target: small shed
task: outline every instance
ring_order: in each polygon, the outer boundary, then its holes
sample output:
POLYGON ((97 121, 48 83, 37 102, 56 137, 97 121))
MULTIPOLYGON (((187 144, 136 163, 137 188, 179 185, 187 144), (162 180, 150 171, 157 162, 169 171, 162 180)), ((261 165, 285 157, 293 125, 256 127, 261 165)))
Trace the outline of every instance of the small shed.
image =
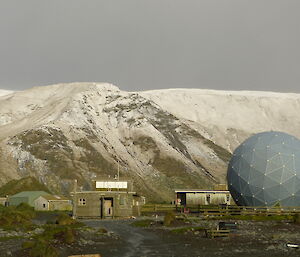
POLYGON ((9 197, 9 205, 16 206, 22 203, 26 203, 33 207, 34 207, 34 200, 41 196, 45 195, 49 195, 49 193, 42 191, 24 191, 19 193, 18 193, 9 197))
POLYGON ((234 202, 229 191, 225 190, 199 190, 195 189, 197 190, 175 190, 176 198, 176 204, 185 206, 188 205, 216 205, 225 204, 229 205, 233 203, 235 203, 234 202))
POLYGON ((0 197, 0 205, 7 206, 8 204, 8 197, 0 197))
POLYGON ((72 205, 70 200, 62 196, 50 195, 43 195, 41 196, 40 196, 34 200, 34 206, 35 210, 42 211, 47 211, 62 210, 60 211, 68 210, 72 210, 72 205))

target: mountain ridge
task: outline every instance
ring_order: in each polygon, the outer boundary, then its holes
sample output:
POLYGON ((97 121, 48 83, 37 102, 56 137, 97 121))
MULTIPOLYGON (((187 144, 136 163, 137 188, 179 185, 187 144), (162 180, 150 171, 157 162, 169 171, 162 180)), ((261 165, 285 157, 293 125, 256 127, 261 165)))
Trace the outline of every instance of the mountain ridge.
POLYGON ((169 201, 173 199, 173 193, 175 188, 212 188, 214 184, 225 182, 227 166, 232 150, 251 134, 272 128, 299 136, 299 120, 295 114, 300 108, 300 95, 294 94, 292 98, 277 92, 275 98, 264 92, 269 97, 227 93, 212 95, 212 90, 182 89, 136 92, 126 92, 111 84, 105 83, 72 83, 37 87, 24 91, 20 91, 0 97, 0 173, 2 177, 0 185, 10 180, 30 176, 35 177, 53 192, 69 194, 72 189, 74 179, 78 179, 80 189, 90 190, 92 186, 92 180, 100 176, 114 177, 119 165, 121 176, 127 177, 133 180, 137 191, 153 201, 169 201), (296 119, 288 123, 294 126, 283 126, 287 119, 286 115, 296 119), (259 111, 264 111, 265 115, 258 116, 259 111), (279 106, 272 110, 274 102, 279 106), (289 113, 285 106, 289 103, 289 113), (250 117, 254 112, 256 117, 250 117))

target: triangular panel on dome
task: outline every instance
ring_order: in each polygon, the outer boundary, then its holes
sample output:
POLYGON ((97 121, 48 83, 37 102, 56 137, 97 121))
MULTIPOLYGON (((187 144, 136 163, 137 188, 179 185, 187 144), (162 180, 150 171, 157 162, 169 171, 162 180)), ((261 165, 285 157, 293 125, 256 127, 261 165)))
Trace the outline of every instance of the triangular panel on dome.
POLYGON ((270 144, 275 145, 283 143, 281 142, 285 142, 287 141, 286 134, 280 133, 282 132, 274 132, 273 137, 269 139, 270 144))
POLYGON ((281 176, 281 181, 279 182, 284 183, 285 183, 285 182, 295 178, 295 171, 292 171, 288 170, 285 166, 283 169, 282 178, 281 176))
POLYGON ((300 179, 298 175, 294 177, 295 184, 295 188, 296 190, 300 190, 300 179))
POLYGON ((251 150, 243 152, 242 156, 241 154, 241 159, 242 159, 244 163, 250 166, 253 160, 253 157, 254 153, 252 148, 251 150))
POLYGON ((272 178, 267 175, 266 175, 264 179, 264 185, 263 187, 267 189, 268 188, 270 188, 278 185, 279 184, 278 181, 273 180, 272 178))
POLYGON ((238 182, 240 190, 241 195, 244 191, 246 186, 247 187, 248 186, 247 182, 241 178, 240 178, 238 182))
POLYGON ((252 167, 258 171, 259 172, 264 174, 265 172, 266 174, 267 164, 267 160, 264 156, 257 152, 255 152, 254 157, 254 159, 252 163, 252 167))
POLYGON ((292 195, 287 189, 285 186, 286 185, 281 185, 280 189, 279 198, 279 199, 283 200, 281 199, 285 199, 291 196, 292 195))
POLYGON ((294 163, 296 164, 294 164, 297 171, 297 175, 298 173, 300 178, 300 152, 298 152, 295 154, 294 163))
POLYGON ((291 177, 291 178, 282 183, 282 187, 284 187, 285 188, 287 192, 289 192, 290 195, 295 194, 297 190, 296 183, 296 179, 295 177, 291 177))
POLYGON ((296 190, 295 196, 298 197, 300 197, 300 188, 296 188, 299 190, 296 190))
POLYGON ((259 139, 258 140, 258 136, 255 135, 247 139, 244 143, 244 148, 251 147, 252 147, 256 144, 259 139))
POLYGON ((230 161, 229 166, 228 165, 229 169, 236 171, 239 171, 240 169, 241 164, 242 160, 239 158, 235 158, 234 160, 230 161))
POLYGON ((281 181, 283 172, 284 169, 282 167, 276 170, 274 170, 266 175, 266 176, 279 183, 280 185, 281 181))
POLYGON ((256 187, 261 188, 264 186, 264 182, 265 176, 264 174, 260 172, 255 169, 252 168, 250 173, 249 180, 250 184, 256 187))
POLYGON ((267 148, 266 153, 266 157, 267 159, 271 159, 276 156, 278 155, 279 151, 276 151, 271 148, 272 147, 268 145, 267 148))
POLYGON ((240 192, 241 189, 239 181, 240 181, 240 178, 239 178, 235 180, 231 180, 228 185, 229 187, 230 188, 231 188, 237 191, 238 192, 240 192))
POLYGON ((228 181, 230 181, 228 185, 230 187, 239 192, 241 191, 241 187, 239 182, 240 180, 241 179, 237 176, 238 175, 234 173, 231 175, 231 179, 228 181))
POLYGON ((254 197, 252 201, 253 202, 252 206, 265 206, 266 205, 265 202, 256 197, 254 197))
POLYGON ((294 153, 292 152, 288 154, 287 152, 283 152, 285 153, 281 153, 281 159, 283 164, 287 166, 288 165, 292 165, 293 167, 294 163, 294 153))
POLYGON ((253 199, 253 197, 251 196, 246 196, 245 198, 244 196, 245 205, 248 206, 254 206, 253 199))
POLYGON ((275 185, 277 186, 270 187, 266 189, 265 190, 265 194, 266 198, 267 196, 271 198, 269 199, 275 199, 280 200, 280 189, 281 185, 275 185))
POLYGON ((251 185, 247 184, 242 188, 241 192, 243 196, 243 197, 248 196, 252 196, 253 194, 254 193, 250 190, 250 186, 251 185))
POLYGON ((300 198, 295 196, 291 196, 289 197, 288 197, 284 199, 281 200, 281 205, 285 207, 298 207, 300 202, 299 201, 300 198))
POLYGON ((250 164, 248 163, 244 160, 242 160, 241 163, 240 167, 239 172, 240 177, 244 179, 246 181, 250 180, 249 179, 249 176, 250 164))
POLYGON ((266 172, 267 174, 279 169, 283 167, 283 163, 280 155, 278 153, 277 155, 267 160, 266 172))
POLYGON ((264 194, 262 189, 261 189, 259 190, 258 190, 255 192, 254 197, 258 199, 259 201, 264 202, 264 194))

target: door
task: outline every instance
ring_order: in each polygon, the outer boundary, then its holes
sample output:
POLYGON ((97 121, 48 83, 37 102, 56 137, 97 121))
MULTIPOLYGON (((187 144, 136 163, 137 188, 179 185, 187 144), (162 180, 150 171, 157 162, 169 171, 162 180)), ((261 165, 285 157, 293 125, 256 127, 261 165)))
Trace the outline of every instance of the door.
POLYGON ((178 192, 177 195, 177 204, 180 205, 185 206, 186 204, 186 193, 184 192, 178 192))
POLYGON ((104 211, 103 209, 104 214, 104 218, 112 218, 113 216, 113 199, 111 198, 104 198, 104 209, 103 207, 104 211))

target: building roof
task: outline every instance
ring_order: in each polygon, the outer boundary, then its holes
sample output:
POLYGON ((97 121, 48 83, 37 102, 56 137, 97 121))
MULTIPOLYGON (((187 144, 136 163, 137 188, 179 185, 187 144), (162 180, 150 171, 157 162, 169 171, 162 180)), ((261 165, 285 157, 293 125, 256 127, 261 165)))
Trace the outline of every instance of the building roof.
POLYGON ((189 189, 185 190, 175 190, 175 193, 229 193, 229 191, 227 190, 206 190, 192 189, 189 189))
POLYGON ((10 196, 10 198, 19 197, 38 197, 42 195, 48 195, 50 194, 44 191, 23 191, 21 192, 20 192, 14 195, 10 196))
POLYGON ((27 203, 32 206, 35 199, 36 199, 40 196, 48 195, 50 194, 44 191, 23 191, 9 197, 9 199, 10 201, 14 199, 22 198, 26 198, 28 199, 27 203))
POLYGON ((63 200, 61 201, 66 201, 70 200, 68 199, 67 198, 63 196, 51 195, 42 195, 44 196, 40 196, 49 201, 56 201, 63 200))
POLYGON ((87 194, 85 193, 98 194, 102 195, 109 194, 117 194, 115 195, 120 194, 136 194, 136 192, 130 191, 76 191, 75 194, 83 194, 81 193, 87 194))

